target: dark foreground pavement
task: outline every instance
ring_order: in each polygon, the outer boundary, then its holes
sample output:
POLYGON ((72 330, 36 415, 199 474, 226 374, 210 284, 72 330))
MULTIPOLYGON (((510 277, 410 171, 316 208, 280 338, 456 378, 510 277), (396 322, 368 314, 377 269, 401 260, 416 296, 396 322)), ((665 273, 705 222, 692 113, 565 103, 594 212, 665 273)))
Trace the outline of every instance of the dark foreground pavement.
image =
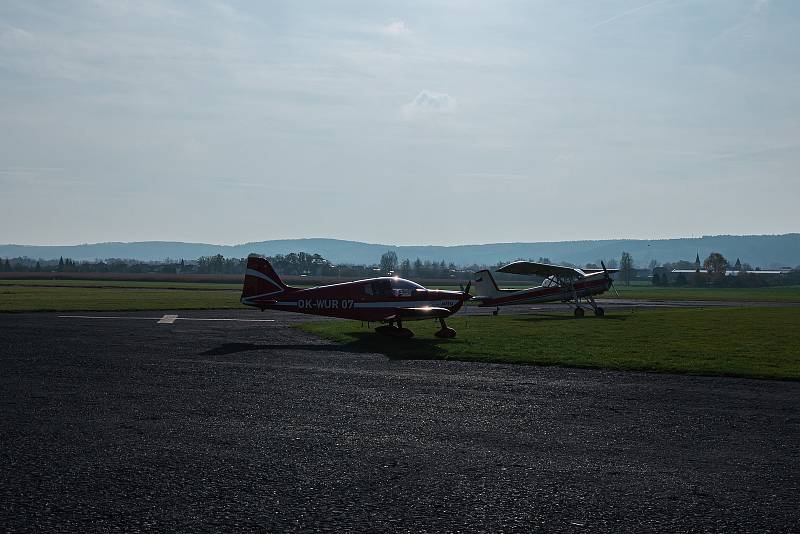
MULTIPOLYGON (((644 532, 648 531, 785 532, 798 531, 800 492, 800 383, 429 361, 393 361, 376 354, 351 353, 288 327, 295 316, 246 312, 175 312, 186 318, 276 318, 276 323, 177 320, 172 324, 157 324, 154 319, 65 319, 53 314, 0 315, 0 527, 4 530, 209 530, 254 528, 273 531, 324 530, 644 532)), ((157 317, 163 314, 142 312, 120 316, 157 317)))

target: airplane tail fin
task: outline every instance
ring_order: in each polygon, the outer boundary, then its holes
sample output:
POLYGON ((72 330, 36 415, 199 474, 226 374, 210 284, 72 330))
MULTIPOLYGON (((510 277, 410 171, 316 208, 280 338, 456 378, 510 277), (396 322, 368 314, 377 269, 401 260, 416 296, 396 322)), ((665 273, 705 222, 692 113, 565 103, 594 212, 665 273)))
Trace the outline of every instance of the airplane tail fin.
POLYGON ((249 304, 251 299, 262 297, 268 297, 282 293, 292 288, 283 283, 267 259, 259 255, 252 254, 248 257, 244 280, 241 301, 244 304, 249 304))
POLYGON ((487 297, 492 298, 502 294, 489 270, 482 270, 474 273, 472 281, 474 282, 476 296, 481 297, 487 297))

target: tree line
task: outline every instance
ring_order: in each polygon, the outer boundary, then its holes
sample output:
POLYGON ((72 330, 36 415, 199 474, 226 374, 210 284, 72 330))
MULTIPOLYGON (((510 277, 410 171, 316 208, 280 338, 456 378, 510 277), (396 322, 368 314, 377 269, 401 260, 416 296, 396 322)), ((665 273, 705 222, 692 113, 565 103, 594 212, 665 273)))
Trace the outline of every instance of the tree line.
MULTIPOLYGON (((394 251, 387 251, 373 265, 334 264, 319 254, 300 252, 267 257, 280 275, 341 277, 347 279, 397 275, 405 278, 466 280, 473 272, 485 269, 495 271, 511 261, 498 262, 493 265, 474 264, 465 266, 458 266, 451 262, 404 258, 400 259, 394 251)), ((58 260, 36 260, 24 257, 0 260, 0 272, 116 273, 127 274, 157 273, 162 274, 228 274, 235 275, 245 273, 247 258, 227 258, 218 254, 211 256, 203 256, 194 260, 175 260, 168 258, 161 261, 145 262, 126 259, 112 259, 89 261, 78 261, 63 257, 58 260)), ((702 264, 702 271, 689 279, 680 273, 672 282, 665 273, 673 269, 694 270, 697 263, 684 260, 662 263, 652 259, 647 270, 637 268, 631 254, 623 250, 619 259, 597 260, 580 266, 567 262, 558 262, 546 257, 517 259, 589 269, 600 269, 603 263, 610 269, 619 268, 618 280, 627 285, 633 280, 651 280, 654 285, 733 285, 737 286, 774 285, 775 281, 761 276, 744 274, 734 277, 725 276, 726 270, 747 271, 755 270, 750 264, 737 261, 732 268, 722 254, 714 251, 702 264)), ((535 283, 531 278, 495 272, 494 277, 499 281, 524 281, 535 283)), ((800 269, 781 277, 781 283, 799 283, 800 269)))
MULTIPOLYGON (((149 273, 172 274, 244 274, 247 258, 229 258, 219 255, 199 257, 195 260, 175 260, 168 258, 164 260, 147 262, 124 259, 112 259, 89 261, 78 261, 63 257, 58 260, 36 260, 26 257, 0 259, 0 272, 104 273, 139 274, 149 273)), ((324 276, 348 278, 384 276, 389 275, 416 276, 426 278, 449 278, 465 271, 452 263, 425 261, 419 259, 398 261, 394 252, 371 265, 334 264, 319 254, 299 252, 267 257, 279 275, 324 276)))

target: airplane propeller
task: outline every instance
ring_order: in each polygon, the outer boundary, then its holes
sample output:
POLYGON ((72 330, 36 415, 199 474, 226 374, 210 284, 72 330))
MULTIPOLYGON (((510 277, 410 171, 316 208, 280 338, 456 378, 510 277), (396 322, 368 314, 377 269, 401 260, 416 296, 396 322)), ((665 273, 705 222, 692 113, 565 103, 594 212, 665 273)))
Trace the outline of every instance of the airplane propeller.
POLYGON ((464 284, 458 284, 461 288, 461 293, 467 297, 465 300, 469 300, 473 297, 469 293, 469 288, 472 284, 472 280, 470 280, 465 287, 464 284))
POLYGON ((603 269, 604 275, 609 284, 609 288, 613 290, 617 298, 621 298, 616 288, 613 283, 613 279, 610 276, 603 261, 601 259, 601 265, 603 269))
MULTIPOLYGON (((465 288, 462 284, 460 284, 463 296, 464 295, 465 296, 464 301, 470 300, 474 297, 469 293, 471 285, 472 280, 469 280, 465 288)), ((468 319, 465 319, 465 325, 468 325, 468 319)))

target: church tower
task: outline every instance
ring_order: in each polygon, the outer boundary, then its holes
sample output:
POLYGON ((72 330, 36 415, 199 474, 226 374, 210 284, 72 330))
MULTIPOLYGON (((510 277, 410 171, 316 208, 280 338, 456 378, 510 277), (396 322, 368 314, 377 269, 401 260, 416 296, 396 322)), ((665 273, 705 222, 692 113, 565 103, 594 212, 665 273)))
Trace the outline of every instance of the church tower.
POLYGON ((701 265, 699 256, 699 252, 698 252, 696 257, 695 264, 695 271, 699 273, 700 271, 701 265))

